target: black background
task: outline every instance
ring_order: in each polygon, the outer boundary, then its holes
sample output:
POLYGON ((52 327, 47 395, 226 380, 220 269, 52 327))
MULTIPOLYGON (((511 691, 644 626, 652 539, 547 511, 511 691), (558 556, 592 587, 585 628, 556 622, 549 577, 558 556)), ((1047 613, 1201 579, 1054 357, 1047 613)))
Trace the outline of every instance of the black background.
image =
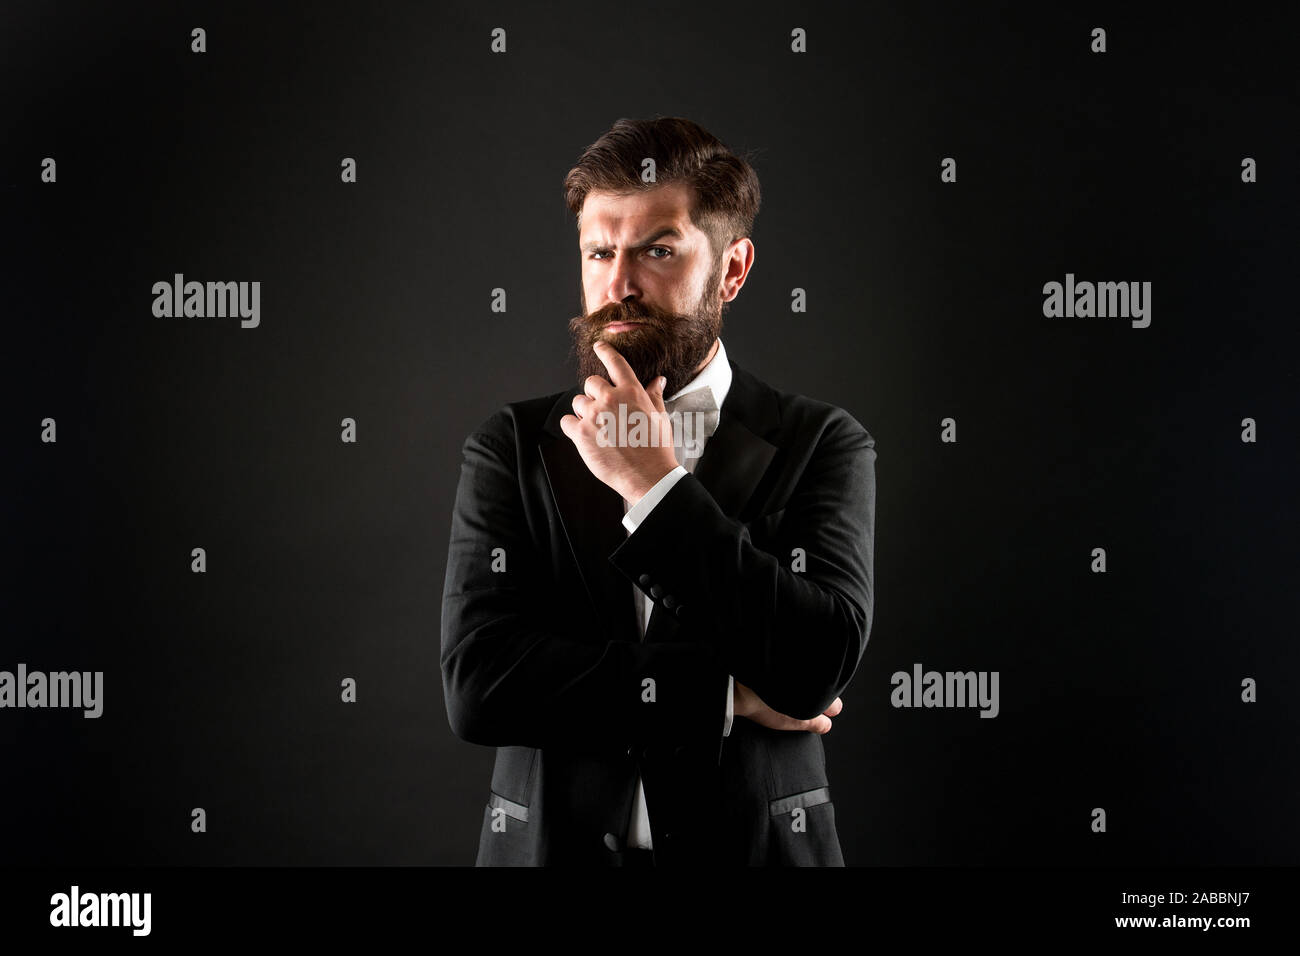
POLYGON ((825 748, 845 859, 851 864, 1294 864, 1300 861, 1298 468, 1296 343, 1297 83, 1291 30, 1248 7, 1172 19, 1095 4, 1078 13, 829 5, 317 5, 282 13, 257 4, 6 3, 0 26, 5 107, 0 145, 4 256, 2 670, 104 670, 104 716, 57 710, 0 710, 6 864, 472 864, 493 754, 449 733, 438 671, 440 598, 461 441, 500 404, 562 389, 574 380, 565 321, 578 310, 578 250, 560 182, 583 148, 621 116, 687 115, 753 160, 763 186, 754 267, 722 333, 732 359, 776 386, 846 407, 877 439, 876 606, 870 644, 825 748), (925 669, 1000 671, 1001 714, 891 708, 891 673, 925 669), (180 271, 189 281, 261 281, 261 327, 243 330, 236 319, 154 318, 152 285, 180 271), (1080 280, 1152 282, 1152 322, 1042 316, 1042 285, 1070 272, 1080 280), (359 443, 339 442, 341 418, 357 419, 359 443), (358 183, 339 182, 341 158, 357 158, 358 183), (808 54, 789 52, 792 28, 808 30, 808 54), (940 159, 957 159, 958 183, 940 183, 940 159), (1108 53, 1090 53, 1092 27, 1108 30, 1108 53), (207 574, 190 573, 191 548, 207 549, 207 574), (358 680, 358 703, 340 703, 342 678, 358 680), (192 27, 206 28, 208 53, 190 53, 192 27), (58 444, 39 442, 44 417, 57 419, 58 444), (39 181, 44 157, 58 160, 58 184, 39 181), (1257 159, 1259 183, 1240 182, 1244 156, 1257 159), (957 419, 958 443, 938 441, 944 417, 957 419), (1092 548, 1106 548, 1108 573, 1090 573, 1092 548), (792 288, 807 290, 808 313, 790 313, 792 288), (1258 421, 1258 443, 1240 442, 1242 418, 1258 421), (1242 678, 1258 680, 1258 703, 1240 701, 1242 678), (206 809, 208 832, 191 833, 191 808, 206 809), (1107 809, 1107 833, 1091 832, 1091 808, 1107 809), (488 49, 496 26, 508 30, 504 56, 488 49), (508 312, 490 311, 493 288, 507 289, 508 312))

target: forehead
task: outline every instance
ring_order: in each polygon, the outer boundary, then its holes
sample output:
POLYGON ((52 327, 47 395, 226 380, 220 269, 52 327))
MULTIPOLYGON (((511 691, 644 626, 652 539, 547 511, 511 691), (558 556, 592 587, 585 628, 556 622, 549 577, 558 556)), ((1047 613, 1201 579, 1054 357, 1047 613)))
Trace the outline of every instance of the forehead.
POLYGON ((663 226, 674 226, 686 236, 700 233, 689 218, 691 193, 690 187, 684 184, 673 184, 627 195, 622 195, 601 191, 593 191, 587 195, 582 208, 580 241, 626 233, 633 240, 639 232, 663 226))

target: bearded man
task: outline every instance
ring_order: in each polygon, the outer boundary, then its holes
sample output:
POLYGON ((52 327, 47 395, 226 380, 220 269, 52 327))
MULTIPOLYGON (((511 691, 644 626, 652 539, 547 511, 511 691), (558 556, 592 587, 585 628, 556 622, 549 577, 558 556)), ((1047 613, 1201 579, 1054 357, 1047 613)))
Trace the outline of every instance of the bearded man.
POLYGON ((478 849, 478 865, 684 866, 697 865, 843 865, 822 742, 864 651, 872 623, 876 452, 872 436, 842 408, 772 388, 731 360, 720 338, 723 309, 738 295, 756 258, 751 234, 761 195, 752 166, 689 119, 620 120, 585 151, 564 182, 580 235, 582 312, 568 322, 578 369, 578 387, 503 406, 467 438, 452 520, 442 611, 442 677, 450 727, 462 740, 497 748, 478 849), (646 158, 654 159, 654 183, 641 181, 646 158))

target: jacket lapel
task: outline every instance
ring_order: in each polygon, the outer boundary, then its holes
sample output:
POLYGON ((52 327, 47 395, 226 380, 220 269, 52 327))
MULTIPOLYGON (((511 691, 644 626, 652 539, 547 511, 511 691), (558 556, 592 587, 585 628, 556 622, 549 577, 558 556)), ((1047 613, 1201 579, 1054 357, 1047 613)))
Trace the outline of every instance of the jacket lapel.
POLYGON ((779 449, 767 439, 780 421, 774 395, 769 390, 733 363, 733 380, 720 412, 718 428, 709 439, 693 473, 725 514, 732 519, 748 520, 762 503, 754 494, 779 449))
POLYGON ((622 497, 591 474, 572 441, 559 430, 558 421, 563 415, 572 413, 572 397, 580 391, 575 389, 559 401, 552 412, 539 446, 552 496, 589 599, 613 639, 636 641, 638 637, 630 583, 607 559, 626 538, 626 531, 621 522, 624 514, 622 497))
MULTIPOLYGON (((703 454, 695 465, 693 475, 705 488, 726 516, 735 520, 746 521, 752 519, 764 502, 765 495, 759 491, 765 477, 771 469, 779 448, 768 439, 774 437, 780 418, 775 396, 770 388, 742 369, 732 361, 733 379, 722 407, 717 430, 708 440, 703 454)), ((676 640, 680 626, 677 616, 654 605, 644 638, 647 642, 676 640)))

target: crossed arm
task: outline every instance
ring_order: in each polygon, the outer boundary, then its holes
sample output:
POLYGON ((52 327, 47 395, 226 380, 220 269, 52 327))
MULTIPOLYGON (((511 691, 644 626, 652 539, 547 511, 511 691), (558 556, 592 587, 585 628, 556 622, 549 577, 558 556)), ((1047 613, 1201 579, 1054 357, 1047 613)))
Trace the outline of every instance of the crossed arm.
POLYGON ((574 632, 584 623, 554 612, 543 589, 553 575, 529 539, 511 418, 500 412, 467 440, 452 522, 442 620, 442 669, 449 720, 456 735, 482 745, 616 749, 653 742, 677 744, 718 738, 722 729, 722 707, 728 673, 737 679, 735 714, 761 720, 813 721, 820 727, 839 711, 837 697, 852 676, 867 642, 872 610, 872 541, 874 517, 874 440, 846 415, 829 419, 782 516, 775 554, 754 546, 746 526, 726 516, 694 476, 683 476, 609 560, 633 582, 648 571, 696 614, 689 640, 650 643, 585 641, 574 632), (784 562, 794 548, 802 548, 806 567, 796 572, 784 562), (508 557, 507 571, 493 572, 491 554, 499 546, 508 557), (647 678, 655 682, 654 706, 643 700, 647 678))

